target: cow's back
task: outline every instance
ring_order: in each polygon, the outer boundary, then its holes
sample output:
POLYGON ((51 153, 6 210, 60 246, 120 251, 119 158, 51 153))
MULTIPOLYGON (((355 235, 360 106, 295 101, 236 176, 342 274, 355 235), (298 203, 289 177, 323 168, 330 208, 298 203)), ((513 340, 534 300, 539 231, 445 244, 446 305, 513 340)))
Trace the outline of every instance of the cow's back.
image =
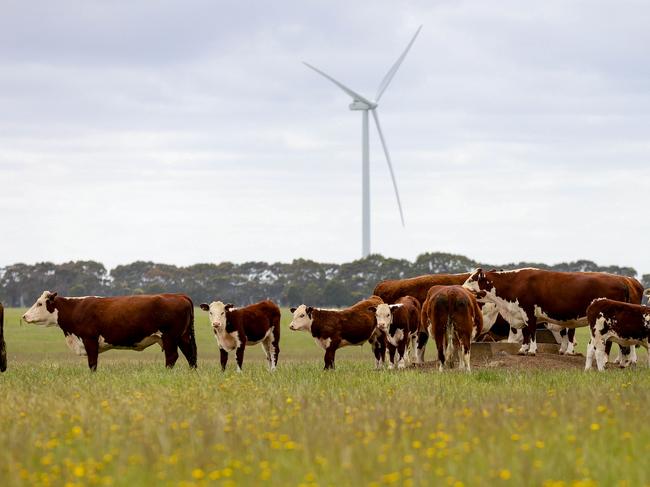
POLYGON ((369 309, 372 306, 377 306, 383 302, 381 298, 373 295, 369 298, 361 301, 348 308, 338 311, 314 309, 313 313, 312 334, 315 338, 320 338, 324 339, 336 337, 352 344, 361 343, 369 339, 375 328, 375 313, 369 309))
POLYGON ((248 340, 255 342, 262 340, 271 327, 277 327, 279 333, 280 327, 280 321, 281 313, 279 307, 273 302, 269 300, 265 300, 239 309, 232 312, 234 314, 239 312, 237 319, 240 321, 248 340))
POLYGON ((461 274, 433 274, 398 280, 386 280, 379 283, 375 288, 373 294, 380 297, 383 301, 389 304, 396 303, 399 298, 406 296, 412 296, 422 303, 426 300, 428 290, 433 286, 438 285, 461 285, 467 280, 470 275, 468 272, 461 274))

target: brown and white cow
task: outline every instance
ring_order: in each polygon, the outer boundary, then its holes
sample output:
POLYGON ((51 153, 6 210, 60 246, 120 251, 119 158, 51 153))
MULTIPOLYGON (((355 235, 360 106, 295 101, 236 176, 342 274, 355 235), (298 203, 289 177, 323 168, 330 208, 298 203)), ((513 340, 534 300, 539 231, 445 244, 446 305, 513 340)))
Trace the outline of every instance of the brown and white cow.
POLYGON ((454 352, 457 352, 460 370, 470 371, 470 359, 471 341, 482 331, 483 317, 477 301, 472 293, 460 285, 452 286, 432 286, 422 307, 421 320, 421 328, 427 330, 429 334, 434 336, 438 352, 439 368, 442 372, 446 364, 450 368, 454 352))
MULTIPOLYGON (((621 348, 622 354, 621 366, 626 367, 630 361, 629 352, 636 345, 641 345, 648 350, 650 334, 650 307, 601 298, 593 301, 588 308, 587 313, 591 338, 588 345, 585 370, 591 370, 595 355, 598 371, 603 371, 607 359, 606 344, 611 341, 627 348, 621 348)), ((648 354, 648 363, 650 366, 650 354, 648 354)))
POLYGON ((337 349, 350 345, 363 345, 367 340, 372 346, 377 368, 382 367, 385 359, 386 337, 375 325, 375 314, 368 308, 382 304, 382 299, 376 296, 371 297, 343 310, 324 310, 302 304, 296 308, 291 308, 293 318, 289 328, 294 331, 301 331, 310 332, 317 344, 325 350, 325 370, 335 368, 335 354, 337 349))
POLYGON ((181 294, 166 294, 111 297, 85 297, 73 298, 61 297, 54 293, 45 291, 22 317, 25 322, 46 327, 59 326, 64 333, 68 346, 79 355, 87 355, 89 368, 94 371, 97 367, 98 354, 111 349, 126 349, 140 351, 156 343, 164 350, 166 367, 173 367, 179 356, 178 351, 179 347, 192 369, 197 367, 197 351, 194 332, 194 316, 193 303, 188 296, 181 294))
POLYGON ((4 372, 6 370, 7 366, 6 347, 4 339, 4 308, 0 302, 0 372, 4 372))
POLYGON ((280 349, 279 345, 280 337, 280 319, 281 315, 279 307, 269 299, 241 308, 235 308, 233 304, 225 304, 220 301, 215 301, 209 304, 204 303, 200 305, 201 309, 208 312, 211 326, 219 347, 222 371, 226 368, 229 353, 235 349, 238 372, 242 369, 245 347, 249 345, 254 345, 261 342, 271 371, 276 369, 280 349))
POLYGON ((419 329, 421 306, 419 301, 410 295, 397 299, 395 304, 387 304, 383 303, 369 308, 371 312, 374 312, 377 326, 386 337, 389 356, 388 368, 392 369, 395 365, 399 369, 405 368, 406 364, 405 359, 410 362, 410 355, 415 353, 416 343, 419 329))
POLYGON ((489 302, 495 304, 498 312, 514 328, 523 329, 523 342, 519 353, 535 355, 537 349, 535 335, 538 321, 565 328, 572 328, 587 326, 587 308, 594 299, 602 297, 628 302, 636 297, 630 293, 629 278, 605 273, 587 272, 559 272, 528 268, 508 271, 485 271, 478 269, 464 282, 464 287, 476 294, 480 302, 489 302))

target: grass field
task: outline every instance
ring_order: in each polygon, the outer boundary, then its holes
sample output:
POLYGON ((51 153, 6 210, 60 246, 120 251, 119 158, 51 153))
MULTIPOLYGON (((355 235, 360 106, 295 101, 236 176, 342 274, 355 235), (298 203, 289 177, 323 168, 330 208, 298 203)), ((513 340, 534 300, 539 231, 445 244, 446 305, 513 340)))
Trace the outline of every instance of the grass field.
MULTIPOLYGON (((90 374, 85 360, 67 351, 60 330, 18 325, 19 310, 9 309, 5 325, 10 369, 0 376, 0 486, 29 485, 384 485, 650 485, 650 475, 646 461, 650 454, 649 370, 642 364, 634 370, 610 370, 600 374, 574 370, 540 371, 477 370, 470 374, 434 372, 430 370, 374 371, 369 347, 344 349, 337 354, 337 371, 322 372, 322 352, 307 335, 287 331, 288 313, 284 312, 279 368, 273 375, 266 370, 260 345, 247 350, 243 374, 234 372, 234 356, 225 375, 217 367, 218 352, 204 313, 197 310, 198 371, 190 371, 182 357, 173 371, 164 369, 162 352, 153 348, 143 352, 111 351, 100 355, 98 373, 90 374)), ((580 345, 584 351, 585 331, 581 329, 580 345)), ((426 352, 432 359, 435 346, 426 352)))

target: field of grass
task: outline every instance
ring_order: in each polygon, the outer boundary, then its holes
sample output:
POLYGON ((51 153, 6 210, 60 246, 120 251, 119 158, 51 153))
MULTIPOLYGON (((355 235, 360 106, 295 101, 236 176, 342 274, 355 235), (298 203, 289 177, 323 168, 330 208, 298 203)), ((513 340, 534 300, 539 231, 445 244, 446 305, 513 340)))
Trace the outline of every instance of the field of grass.
MULTIPOLYGON (((478 370, 471 374, 434 372, 430 370, 374 371, 369 346, 344 349, 337 354, 337 370, 322 372, 322 353, 308 335, 288 332, 289 313, 284 312, 279 368, 273 375, 267 371, 260 345, 247 350, 243 374, 234 372, 234 356, 225 375, 217 368, 218 352, 204 313, 196 311, 200 369, 191 371, 182 357, 174 370, 165 370, 162 352, 152 348, 144 352, 112 351, 100 355, 98 373, 89 373, 85 359, 75 356, 65 348, 61 330, 18 325, 19 310, 8 310, 5 327, 10 369, 0 377, 0 485, 323 485, 584 485, 650 485, 650 474, 645 460, 650 456, 649 370, 642 364, 633 370, 610 370, 600 374, 577 371, 530 371, 478 370)), ((578 339, 584 351, 584 329, 578 339)), ((435 346, 426 352, 432 359, 435 346)))

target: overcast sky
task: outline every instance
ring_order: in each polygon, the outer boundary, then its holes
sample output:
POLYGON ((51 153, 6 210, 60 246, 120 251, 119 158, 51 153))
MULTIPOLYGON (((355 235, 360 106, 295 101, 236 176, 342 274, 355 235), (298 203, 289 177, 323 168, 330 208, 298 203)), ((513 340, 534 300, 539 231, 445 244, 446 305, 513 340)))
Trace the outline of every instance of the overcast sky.
POLYGON ((370 127, 372 252, 411 259, 425 251, 448 251, 495 264, 522 260, 552 263, 587 258, 602 264, 632 265, 641 273, 650 272, 650 61, 650 4, 645 1, 495 1, 349 2, 81 1, 2 1, 0 20, 0 263, 95 259, 110 267, 140 259, 184 265, 199 262, 311 259, 340 263, 361 256, 361 114, 348 110, 349 97, 300 63, 310 62, 371 98, 382 78, 421 23, 423 31, 381 101, 379 113, 395 167, 407 224, 402 229, 388 172, 375 129, 370 127))

